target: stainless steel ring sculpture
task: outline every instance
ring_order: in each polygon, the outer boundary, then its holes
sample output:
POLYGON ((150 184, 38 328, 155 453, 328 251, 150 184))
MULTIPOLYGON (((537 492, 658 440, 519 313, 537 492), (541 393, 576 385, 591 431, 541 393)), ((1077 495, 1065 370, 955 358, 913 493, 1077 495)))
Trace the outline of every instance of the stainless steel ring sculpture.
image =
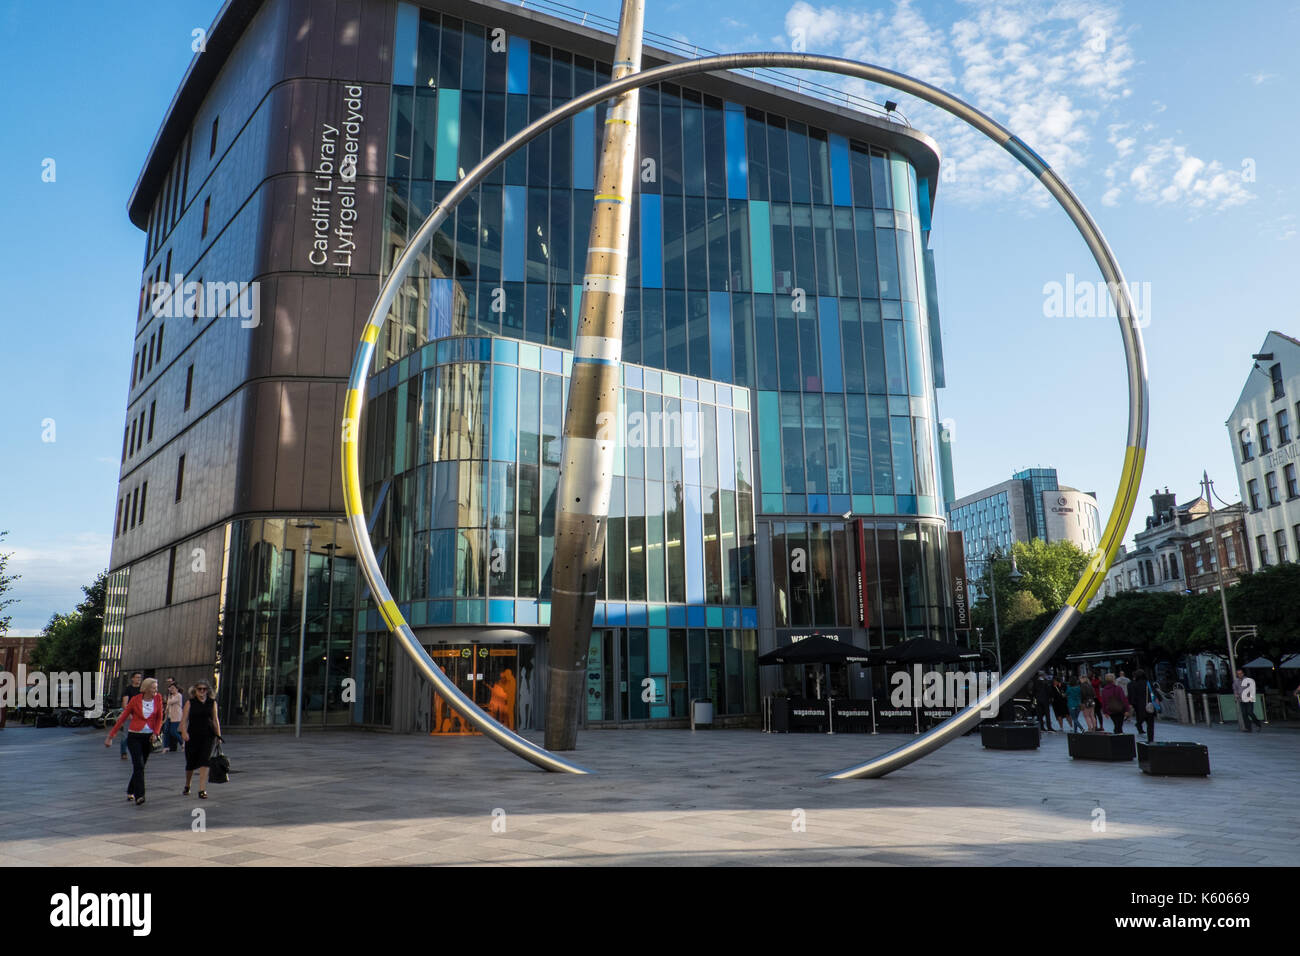
POLYGON ((385 623, 420 670, 471 724, 508 750, 546 770, 579 774, 592 772, 534 744, 495 721, 461 692, 445 675, 421 645, 395 603, 384 579, 368 535, 360 489, 358 438, 367 370, 372 363, 377 340, 400 286, 415 263, 420 250, 442 224, 451 210, 506 158, 545 131, 598 102, 644 85, 701 73, 769 67, 803 69, 855 77, 910 93, 966 122, 1013 155, 1048 189, 1080 232, 1104 276, 1119 318, 1128 374, 1129 409, 1125 455, 1116 499, 1096 554, 1063 607, 1030 650, 990 694, 908 744, 866 762, 825 775, 832 780, 882 776, 925 755, 977 725, 983 708, 995 706, 1045 663, 1066 638, 1101 585, 1118 550, 1136 504, 1146 446, 1149 402, 1146 364, 1141 335, 1122 272, 1105 239, 1084 206, 1054 171, 1021 140, 983 113, 941 89, 892 70, 840 58, 801 53, 763 52, 719 55, 652 68, 609 83, 580 96, 527 126, 494 150, 452 188, 414 234, 384 284, 363 331, 348 383, 343 423, 342 462, 345 508, 361 567, 385 623))

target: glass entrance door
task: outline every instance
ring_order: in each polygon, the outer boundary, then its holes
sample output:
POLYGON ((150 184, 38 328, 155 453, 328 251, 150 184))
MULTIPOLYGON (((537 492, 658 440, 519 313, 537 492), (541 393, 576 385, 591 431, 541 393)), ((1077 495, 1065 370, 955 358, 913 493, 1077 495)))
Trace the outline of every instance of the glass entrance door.
MULTIPOLYGON (((519 651, 517 647, 494 646, 485 644, 468 644, 436 648, 430 652, 435 661, 462 692, 497 721, 513 731, 516 722, 519 670, 519 651)), ((432 735, 466 735, 479 733, 436 691, 432 695, 432 735)))

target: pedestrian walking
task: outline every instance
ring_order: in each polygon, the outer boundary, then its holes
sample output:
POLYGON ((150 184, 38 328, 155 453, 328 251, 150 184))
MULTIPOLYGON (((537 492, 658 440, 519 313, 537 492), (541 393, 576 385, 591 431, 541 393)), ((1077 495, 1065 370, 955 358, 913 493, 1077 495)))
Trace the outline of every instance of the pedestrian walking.
POLYGON ((1117 683, 1114 673, 1106 673, 1101 693, 1101 700, 1105 714, 1110 717, 1115 735, 1123 733, 1123 724, 1126 713, 1129 708, 1129 702, 1122 687, 1117 683))
POLYGON ((1104 730, 1105 722, 1102 706, 1101 694, 1102 684, 1100 671, 1094 671, 1090 679, 1091 684, 1094 692, 1094 714, 1097 730, 1104 730))
POLYGON ((138 805, 145 804, 145 766, 152 749, 152 744, 159 734, 163 717, 163 699, 157 692, 157 680, 150 678, 142 681, 105 740, 105 746, 110 747, 121 726, 126 723, 126 743, 132 760, 133 770, 127 789, 127 797, 138 805))
POLYGON ((184 699, 179 687, 172 678, 168 678, 167 692, 165 702, 165 718, 163 733, 163 738, 168 752, 176 752, 179 748, 181 741, 179 729, 183 713, 184 699))
POLYGON ((216 702, 210 695, 210 684, 201 680, 191 690, 191 697, 184 707, 181 723, 181 735, 185 743, 186 765, 186 777, 183 795, 189 795, 194 771, 199 771, 199 798, 207 798, 206 788, 214 742, 222 737, 216 702))
POLYGON ((1093 687, 1091 679, 1086 674, 1078 677, 1077 682, 1081 708, 1085 721, 1087 731, 1095 731, 1099 729, 1096 707, 1097 703, 1096 692, 1093 687))
POLYGON ((1238 668, 1233 683, 1233 691, 1244 720, 1244 732, 1251 732, 1251 722, 1262 732, 1263 726, 1255 712, 1256 692, 1256 684, 1253 678, 1246 676, 1244 670, 1238 668))
POLYGON ((1052 732, 1051 721, 1051 706, 1053 686, 1045 671, 1040 671, 1034 687, 1034 695, 1036 706, 1036 712, 1040 730, 1047 732, 1052 732))
POLYGON ((1066 690, 1066 701, 1068 714, 1071 722, 1071 728, 1073 732, 1078 733, 1083 732, 1083 728, 1080 727, 1079 718, 1082 706, 1081 681, 1077 674, 1071 681, 1066 690))
MULTIPOLYGON (((143 676, 141 672, 135 671, 130 676, 129 684, 123 696, 121 705, 124 713, 132 698, 140 693, 143 676)), ((120 748, 120 759, 124 761, 128 759, 128 751, 127 747, 128 737, 124 735, 120 748)))
POLYGON ((1059 677, 1052 677, 1052 709, 1057 721, 1059 731, 1065 733, 1067 728, 1065 722, 1068 715, 1068 700, 1063 682, 1059 677))
POLYGON ((1145 724, 1146 730, 1146 741, 1150 743, 1154 742, 1155 722, 1159 707, 1158 697, 1154 687, 1141 668, 1134 672, 1132 680, 1127 689, 1129 703, 1134 713, 1135 733, 1141 733, 1145 724))

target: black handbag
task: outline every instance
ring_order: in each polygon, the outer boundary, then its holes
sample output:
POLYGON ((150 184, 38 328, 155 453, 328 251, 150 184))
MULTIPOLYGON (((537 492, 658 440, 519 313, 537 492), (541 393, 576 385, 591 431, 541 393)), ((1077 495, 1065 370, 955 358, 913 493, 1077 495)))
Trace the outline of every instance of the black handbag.
POLYGON ((215 744, 214 749, 209 761, 209 782, 214 783, 229 783, 230 761, 224 754, 219 737, 215 744))

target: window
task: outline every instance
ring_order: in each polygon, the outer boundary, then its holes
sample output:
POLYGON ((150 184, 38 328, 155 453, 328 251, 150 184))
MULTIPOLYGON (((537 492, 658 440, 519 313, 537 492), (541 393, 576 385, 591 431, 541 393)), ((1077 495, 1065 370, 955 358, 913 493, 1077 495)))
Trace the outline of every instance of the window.
POLYGON ((121 461, 125 463, 128 453, 129 447, 128 443, 129 439, 130 430, 129 426, 124 426, 124 431, 122 453, 121 461))
POLYGON ((1270 437, 1270 427, 1268 419, 1265 419, 1258 422, 1260 450, 1260 454, 1266 454, 1272 451, 1272 447, 1270 437))
POLYGON ((130 454, 134 454, 136 443, 138 420, 133 416, 130 426, 130 436, 128 452, 130 454))
MULTIPOLYGON (((117 513, 115 521, 115 530, 114 537, 116 538, 120 534, 122 529, 123 507, 123 500, 119 498, 117 509, 117 513)), ((1297 533, 1300 534, 1300 526, 1297 526, 1297 533)))
POLYGON ((169 560, 165 596, 165 605, 171 605, 173 600, 174 580, 177 551, 177 547, 171 547, 169 555, 169 560))
POLYGON ((1280 363, 1276 363, 1270 367, 1270 375, 1273 387, 1273 400, 1279 399, 1285 396, 1285 392, 1280 363))
POLYGON ((1288 559, 1288 544, 1286 535, 1284 530, 1276 530, 1274 534, 1277 551, 1277 559, 1279 563, 1285 563, 1288 559))
POLYGON ((156 335, 151 335, 146 351, 147 357, 146 372, 151 371, 154 360, 154 354, 156 335))
POLYGON ((1267 472, 1265 478, 1268 500, 1270 506, 1274 506, 1280 504, 1276 472, 1267 472))
POLYGON ((1203 574, 1205 570, 1203 555, 1199 545, 1193 545, 1193 552, 1196 574, 1203 574))
MULTIPOLYGON (((1256 511, 1261 510, 1260 505, 1258 486, 1258 479, 1249 479, 1247 483, 1249 501, 1251 510, 1256 511)), ((186 406, 188 409, 188 400, 186 406)))
POLYGON ((153 436, 156 407, 156 400, 151 401, 149 413, 146 441, 152 441, 153 436))
POLYGON ((1300 524, 1293 525, 1293 535, 1297 548, 1297 555, 1300 556, 1300 524))
POLYGON ((1297 482, 1297 475, 1295 463, 1288 463, 1284 468, 1283 472, 1286 485, 1288 499, 1293 499, 1300 496, 1300 483, 1297 482))
POLYGON ((1170 578, 1177 580, 1180 576, 1177 555, 1175 554, 1169 554, 1169 560, 1170 578))
POLYGON ((1242 462, 1252 460, 1254 456, 1253 444, 1250 429, 1242 429, 1239 433, 1239 440, 1241 451, 1242 462))
POLYGON ((210 211, 210 203, 211 197, 207 196, 204 202, 202 223, 201 232, 201 238, 205 238, 209 227, 210 211))
POLYGON ((164 325, 160 322, 157 332, 156 355, 156 360, 161 362, 164 330, 164 325))
POLYGON ((1162 553, 1161 559, 1162 580, 1167 580, 1170 578, 1168 556, 1162 553))
POLYGON ((215 154, 218 138, 218 131, 219 117, 214 117, 211 128, 210 145, 209 158, 211 159, 215 154))
POLYGON ((175 501, 179 502, 182 498, 184 478, 185 460, 185 455, 181 454, 178 460, 176 476, 175 501))
POLYGON ((1258 535, 1256 538, 1257 549, 1260 561, 1261 567, 1269 565, 1267 539, 1265 535, 1258 535))
POLYGON ((144 524, 147 494, 148 484, 147 481, 142 484, 140 492, 139 524, 144 524))
MULTIPOLYGON (((139 502, 139 488, 137 487, 132 494, 131 514, 129 527, 134 528, 136 524, 136 518, 139 502)), ((1263 540, 1262 535, 1260 540, 1263 540)))
POLYGON ((1227 554, 1227 562, 1229 567, 1237 567, 1237 553, 1235 545, 1235 535, 1230 534, 1224 538, 1224 544, 1227 554))
POLYGON ((194 366, 190 365, 187 369, 187 376, 186 380, 184 404, 183 410, 189 411, 191 405, 193 381, 194 366))
POLYGON ((1289 412, 1286 408, 1277 412, 1276 417, 1278 445, 1280 446, 1288 444, 1291 440, 1290 431, 1289 412))

